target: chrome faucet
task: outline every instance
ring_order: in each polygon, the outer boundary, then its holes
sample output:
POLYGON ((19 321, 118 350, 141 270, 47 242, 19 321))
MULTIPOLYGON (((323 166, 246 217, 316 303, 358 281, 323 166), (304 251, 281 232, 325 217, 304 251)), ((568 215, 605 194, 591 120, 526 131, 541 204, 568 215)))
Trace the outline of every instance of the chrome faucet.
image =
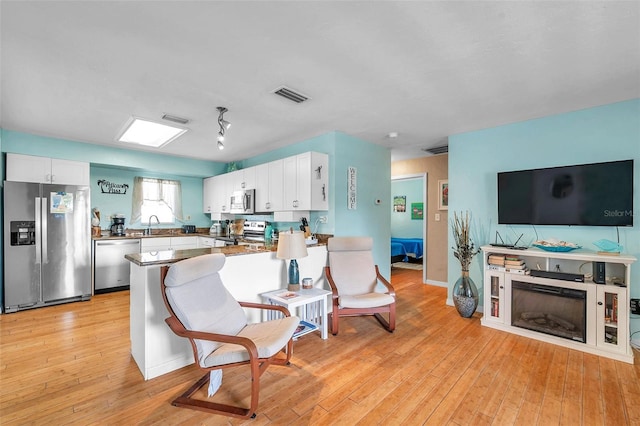
POLYGON ((156 219, 156 222, 158 226, 160 223, 158 218, 156 215, 152 215, 149 217, 148 226, 145 232, 146 235, 150 235, 152 234, 151 223, 151 219, 154 218, 156 219))

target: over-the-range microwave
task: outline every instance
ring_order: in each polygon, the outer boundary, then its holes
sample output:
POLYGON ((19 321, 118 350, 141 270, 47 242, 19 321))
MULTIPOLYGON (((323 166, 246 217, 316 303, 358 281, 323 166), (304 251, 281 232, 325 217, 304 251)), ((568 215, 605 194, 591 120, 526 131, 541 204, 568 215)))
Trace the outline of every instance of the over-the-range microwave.
POLYGON ((245 190, 234 191, 231 197, 230 204, 230 213, 241 214, 254 214, 255 196, 255 189, 249 189, 245 190))

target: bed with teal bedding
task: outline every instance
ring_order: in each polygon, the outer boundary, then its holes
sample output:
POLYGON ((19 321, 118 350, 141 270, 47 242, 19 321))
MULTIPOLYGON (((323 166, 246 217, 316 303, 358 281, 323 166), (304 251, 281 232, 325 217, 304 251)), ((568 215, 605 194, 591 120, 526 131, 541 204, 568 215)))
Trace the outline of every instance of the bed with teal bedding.
POLYGON ((409 260, 409 256, 419 259, 423 256, 423 238, 391 238, 391 264, 399 261, 408 262, 409 260))

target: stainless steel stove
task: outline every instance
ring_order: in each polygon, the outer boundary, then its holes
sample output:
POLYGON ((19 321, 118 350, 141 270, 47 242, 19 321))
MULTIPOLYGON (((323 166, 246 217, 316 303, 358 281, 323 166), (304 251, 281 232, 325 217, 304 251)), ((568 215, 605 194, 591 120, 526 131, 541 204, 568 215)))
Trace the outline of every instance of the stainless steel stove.
POLYGON ((243 239, 248 241, 265 242, 265 229, 269 222, 263 221, 245 221, 243 231, 243 239))

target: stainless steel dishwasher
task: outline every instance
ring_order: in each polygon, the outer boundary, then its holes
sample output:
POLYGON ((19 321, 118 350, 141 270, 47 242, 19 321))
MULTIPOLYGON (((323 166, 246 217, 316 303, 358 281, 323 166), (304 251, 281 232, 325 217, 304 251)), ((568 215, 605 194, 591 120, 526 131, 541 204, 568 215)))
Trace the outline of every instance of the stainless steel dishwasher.
POLYGON ((94 291, 96 294, 128 289, 130 282, 130 262, 123 257, 127 254, 140 252, 140 239, 123 239, 117 240, 94 241, 94 258, 93 267, 94 291))

